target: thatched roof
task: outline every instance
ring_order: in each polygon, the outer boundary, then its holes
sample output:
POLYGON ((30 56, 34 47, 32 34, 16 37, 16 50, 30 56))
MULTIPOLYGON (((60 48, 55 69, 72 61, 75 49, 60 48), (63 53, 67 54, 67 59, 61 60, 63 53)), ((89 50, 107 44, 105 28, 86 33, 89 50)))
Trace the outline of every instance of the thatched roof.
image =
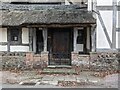
POLYGON ((32 5, 13 5, 9 4, 9 5, 4 4, 1 9, 0 16, 1 14, 0 18, 2 18, 2 23, 0 23, 0 25, 11 26, 26 24, 83 24, 85 23, 90 24, 94 24, 96 22, 92 15, 92 13, 87 11, 88 10, 82 9, 81 9, 77 6, 64 6, 66 5, 58 6, 48 6, 32 5))

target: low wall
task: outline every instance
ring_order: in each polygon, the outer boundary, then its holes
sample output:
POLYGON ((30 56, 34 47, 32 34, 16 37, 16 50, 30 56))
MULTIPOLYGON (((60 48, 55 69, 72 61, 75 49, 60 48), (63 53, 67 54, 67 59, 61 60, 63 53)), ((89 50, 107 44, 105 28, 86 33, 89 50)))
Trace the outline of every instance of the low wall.
POLYGON ((106 52, 92 52, 88 55, 80 55, 77 53, 72 53, 72 58, 71 56, 72 60, 72 65, 76 66, 83 70, 87 70, 98 71, 112 71, 110 70, 114 71, 118 71, 119 69, 120 55, 120 53, 116 52, 117 53, 113 52, 108 52, 110 53, 106 52))
MULTIPOLYGON (((103 52, 99 53, 100 52, 94 52, 93 54, 93 52, 88 55, 80 55, 77 53, 71 53, 72 66, 79 67, 81 68, 79 69, 86 70, 90 70, 101 71, 112 70, 114 71, 119 70, 120 54, 120 53, 107 53, 103 52)), ((1 57, 0 61, 2 61, 1 65, 3 69, 8 69, 6 70, 13 69, 19 69, 23 70, 28 69, 42 69, 48 66, 48 52, 43 52, 40 54, 35 54, 31 52, 24 53, 24 52, 19 53, 17 52, 12 53, 10 52, 2 52, 1 54, 0 52, 0 57, 1 57)))
POLYGON ((99 52, 97 53, 90 53, 90 68, 91 70, 102 71, 119 71, 120 70, 119 67, 120 61, 119 63, 120 60, 119 55, 120 57, 120 53, 118 52, 99 52))
POLYGON ((45 53, 39 54, 35 54, 31 52, 23 53, 25 52, 18 52, 20 53, 16 52, 3 52, 0 54, 1 58, 2 65, 1 65, 3 69, 8 70, 15 69, 19 69, 23 70, 28 69, 44 69, 42 68, 47 67, 48 63, 48 53, 47 52, 45 53))
POLYGON ((81 55, 77 53, 72 52, 71 59, 72 57, 72 65, 75 66, 80 67, 80 69, 84 69, 82 68, 87 69, 89 68, 90 59, 90 55, 81 55))

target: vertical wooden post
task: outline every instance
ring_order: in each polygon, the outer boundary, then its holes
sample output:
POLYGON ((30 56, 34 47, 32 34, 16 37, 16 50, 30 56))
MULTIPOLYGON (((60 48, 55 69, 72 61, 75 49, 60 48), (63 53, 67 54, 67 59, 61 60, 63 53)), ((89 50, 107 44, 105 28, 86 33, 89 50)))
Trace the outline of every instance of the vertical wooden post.
POLYGON ((94 26, 95 27, 91 27, 91 40, 92 46, 91 44, 92 52, 94 52, 96 51, 96 27, 94 26))
POLYGON ((77 28, 74 28, 74 52, 76 52, 77 48, 76 44, 77 44, 76 40, 77 40, 78 33, 77 30, 78 32, 77 28))
POLYGON ((33 42, 33 28, 29 28, 29 51, 33 52, 31 51, 33 51, 33 46, 32 48, 33 42))
POLYGON ((7 51, 10 52, 10 38, 11 40, 10 35, 11 37, 9 27, 7 30, 7 35, 8 33, 7 38, 8 42, 7 45, 7 51))
POLYGON ((36 52, 36 28, 34 28, 33 31, 33 51, 36 52))
POLYGON ((112 35, 112 48, 113 50, 116 49, 116 25, 117 17, 116 19, 117 15, 117 0, 113 0, 113 22, 112 35))
POLYGON ((43 33, 44 45, 44 52, 47 52, 47 28, 43 28, 43 33))
POLYGON ((90 50, 90 27, 87 27, 87 36, 86 45, 88 46, 86 46, 89 52, 90 50))

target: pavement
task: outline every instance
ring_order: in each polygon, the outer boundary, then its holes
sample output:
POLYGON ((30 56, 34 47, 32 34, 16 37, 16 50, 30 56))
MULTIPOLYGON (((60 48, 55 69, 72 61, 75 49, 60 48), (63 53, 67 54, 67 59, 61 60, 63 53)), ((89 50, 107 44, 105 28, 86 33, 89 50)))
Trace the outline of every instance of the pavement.
POLYGON ((69 75, 55 74, 47 75, 49 74, 36 74, 36 72, 34 71, 27 71, 23 73, 12 73, 8 71, 4 71, 3 70, 2 75, 3 73, 2 80, 3 78, 2 87, 16 88, 15 87, 19 88, 18 87, 22 88, 21 87, 25 88, 24 87, 30 88, 34 87, 32 88, 59 88, 68 87, 72 88, 70 87, 78 88, 76 87, 81 88, 118 88, 118 74, 109 75, 109 76, 103 78, 99 77, 92 76, 92 73, 94 72, 81 72, 80 75, 71 75, 73 74, 69 75), (61 83, 62 81, 62 85, 61 83))

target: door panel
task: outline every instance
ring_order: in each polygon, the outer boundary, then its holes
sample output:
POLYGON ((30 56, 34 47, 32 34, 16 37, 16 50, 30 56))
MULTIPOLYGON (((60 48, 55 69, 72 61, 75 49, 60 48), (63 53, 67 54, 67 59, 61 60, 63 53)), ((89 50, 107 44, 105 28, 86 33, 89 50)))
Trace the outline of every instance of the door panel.
POLYGON ((49 50, 51 50, 49 54, 50 63, 48 64, 53 65, 70 65, 71 54, 70 47, 70 30, 57 29, 57 30, 52 31, 51 38, 52 36, 51 41, 51 47, 50 45, 51 49, 49 50))
POLYGON ((69 52, 69 33, 68 32, 58 31, 56 32, 54 32, 53 35, 53 52, 57 52, 64 53, 69 52))

